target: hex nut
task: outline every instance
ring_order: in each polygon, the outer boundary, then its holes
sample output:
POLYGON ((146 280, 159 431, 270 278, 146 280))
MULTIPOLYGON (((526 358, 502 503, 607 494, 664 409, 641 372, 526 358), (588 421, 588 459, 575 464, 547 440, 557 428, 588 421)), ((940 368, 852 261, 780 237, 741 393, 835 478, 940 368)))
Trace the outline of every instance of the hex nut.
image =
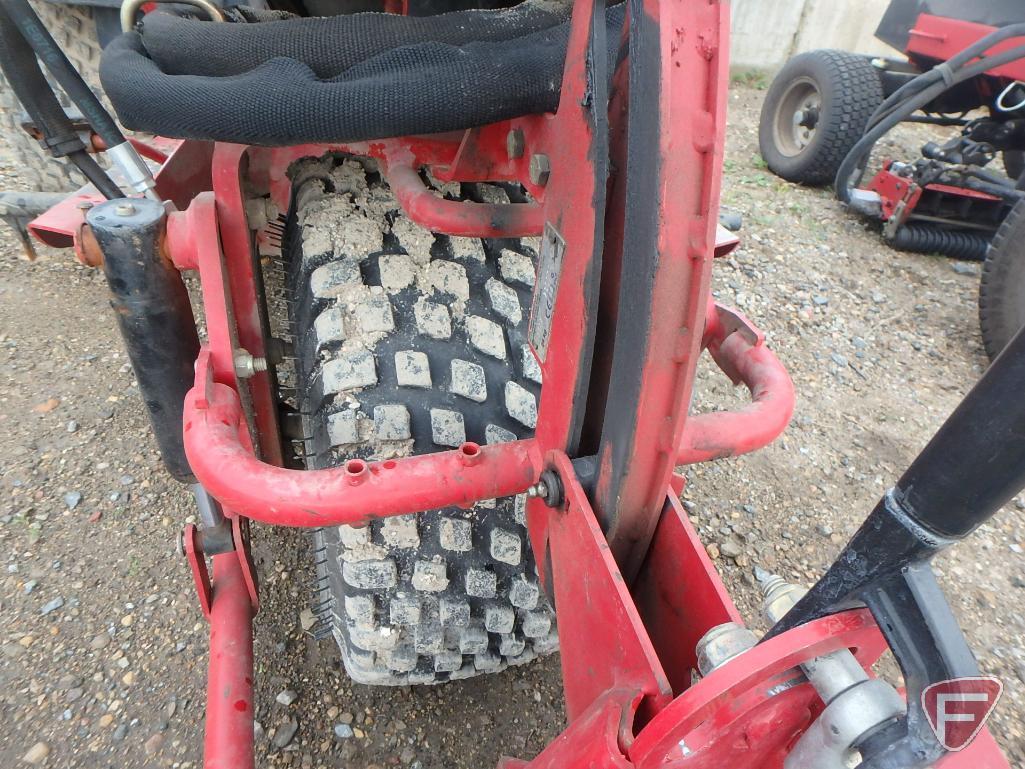
POLYGON ((548 156, 544 154, 533 154, 530 160, 529 167, 529 176, 532 183, 539 186, 546 186, 549 180, 551 169, 550 161, 548 156))
POLYGON ((758 639, 749 629, 732 622, 728 622, 716 626, 709 630, 697 643, 696 650, 698 669, 702 676, 706 676, 717 668, 756 645, 758 639))

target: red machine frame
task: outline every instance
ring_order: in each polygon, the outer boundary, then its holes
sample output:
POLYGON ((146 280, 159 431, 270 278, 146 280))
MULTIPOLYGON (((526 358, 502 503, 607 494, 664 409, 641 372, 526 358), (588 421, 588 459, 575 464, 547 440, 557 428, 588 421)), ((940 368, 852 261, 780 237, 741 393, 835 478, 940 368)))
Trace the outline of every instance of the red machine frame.
MULTIPOLYGON (((892 161, 888 161, 862 188, 880 194, 880 220, 889 224, 891 234, 908 221, 915 219, 920 206, 927 211, 932 208, 953 207, 963 209, 957 218, 966 223, 978 218, 987 225, 976 229, 996 231, 1008 207, 1002 199, 994 195, 965 187, 935 183, 922 186, 891 171, 892 161)), ((904 54, 924 72, 940 62, 946 62, 979 40, 996 31, 995 27, 922 12, 909 32, 904 54)), ((986 75, 997 80, 979 79, 980 88, 993 98, 1004 84, 1025 79, 1025 61, 1020 59, 987 71, 986 75)), ((988 55, 1004 53, 1019 44, 1019 38, 1011 38, 993 46, 988 55)), ((928 221, 931 216, 927 213, 919 217, 928 221)))
MULTIPOLYGON (((712 261, 737 243, 716 225, 725 128, 728 16, 725 1, 644 0, 642 21, 632 20, 630 34, 658 50, 655 95, 636 93, 619 77, 612 115, 630 98, 652 97, 660 163, 649 182, 656 205, 658 268, 651 287, 652 313, 642 354, 628 473, 617 483, 613 450, 598 456, 595 498, 602 499, 615 487, 616 518, 593 506, 566 451, 573 438, 574 397, 590 374, 586 346, 594 319, 589 274, 607 239, 606 258, 627 260, 625 190, 595 183, 591 148, 605 139, 581 109, 591 94, 586 55, 602 3, 575 4, 559 113, 522 118, 450 135, 279 149, 185 142, 172 147, 157 178, 159 193, 182 209, 169 215, 165 250, 178 268, 200 274, 208 334, 185 407, 185 445, 194 473, 234 522, 236 551, 212 556, 212 577, 194 529, 186 530, 183 543, 211 629, 205 748, 206 769, 237 769, 254 766, 252 620, 258 609, 257 585, 245 546, 247 521, 306 527, 347 524, 520 493, 537 483, 543 471, 558 473, 565 499, 556 509, 531 499, 526 516, 535 554, 551 553, 546 588, 557 606, 576 607, 559 615, 568 729, 531 762, 503 759, 501 767, 780 767, 788 750, 822 707, 816 692, 794 668, 803 661, 846 647, 868 668, 886 647, 866 609, 823 618, 771 639, 693 684, 696 641, 716 624, 743 622, 677 498, 684 482, 674 466, 749 452, 775 439, 791 418, 795 391, 784 369, 749 321, 709 299, 712 261), (295 159, 339 151, 376 158, 408 216, 433 231, 469 236, 538 235, 549 222, 566 243, 541 397, 535 438, 486 448, 469 442, 454 451, 381 462, 349 461, 341 468, 313 471, 285 470, 271 379, 265 372, 240 380, 233 363, 237 349, 265 357, 252 232, 246 216, 245 191, 268 193, 283 211, 290 195, 289 166, 295 159), (741 411, 688 415, 696 359, 706 348, 729 378, 750 388, 753 403, 741 411), (418 171, 426 166, 440 180, 520 182, 537 202, 499 206, 442 200, 424 187, 418 171), (531 179, 529 164, 534 155, 546 155, 552 167, 547 185, 531 179), (508 152, 509 133, 522 137, 523 152, 508 152), (608 195, 609 206, 586 206, 608 195)), ((94 261, 82 220, 82 195, 69 199, 33 224, 36 235, 53 245, 74 245, 83 260, 94 261)), ((946 759, 945 768, 1008 766, 985 732, 965 753, 946 759)), ((613 124, 610 156, 623 158, 623 126, 613 124)))
MULTIPOLYGON (((995 28, 987 25, 924 13, 919 15, 914 27, 910 30, 908 43, 905 51, 909 57, 934 61, 946 61, 995 30, 995 28)), ((1025 61, 1020 60, 995 68, 987 73, 993 76, 1014 80, 1025 80, 1025 61)), ((998 54, 1013 48, 1017 44, 1014 38, 993 46, 991 54, 998 54)))

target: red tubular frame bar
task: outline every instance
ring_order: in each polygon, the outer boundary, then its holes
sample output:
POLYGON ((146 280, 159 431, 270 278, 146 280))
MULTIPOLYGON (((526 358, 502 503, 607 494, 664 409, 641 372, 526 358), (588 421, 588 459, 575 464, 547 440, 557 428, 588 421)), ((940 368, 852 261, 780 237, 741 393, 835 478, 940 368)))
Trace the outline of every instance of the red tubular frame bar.
POLYGON ((540 473, 540 452, 533 440, 482 447, 469 442, 456 450, 373 463, 354 460, 340 468, 314 471, 291 470, 259 461, 244 445, 239 433, 245 429, 239 399, 233 388, 213 382, 209 352, 204 350, 197 365, 197 385, 187 395, 185 418, 185 445, 195 476, 211 494, 237 514, 269 524, 297 527, 364 524, 373 519, 456 505, 468 505, 480 500, 513 495, 524 492, 540 473))
POLYGON ((254 717, 252 620, 254 612, 249 590, 238 557, 234 552, 213 556, 213 578, 216 589, 213 593, 210 614, 210 653, 208 670, 204 756, 204 769, 241 769, 254 766, 253 721, 254 717))
POLYGON ((764 344, 764 335, 738 313, 710 301, 706 321, 703 344, 721 369, 737 384, 742 383, 751 391, 752 403, 739 411, 713 413, 689 416, 684 426, 683 434, 676 460, 678 464, 690 464, 743 454, 765 447, 781 434, 791 419, 795 405, 795 393, 792 381, 778 359, 764 344))
POLYGON ((426 187, 419 175, 412 153, 404 153, 401 157, 396 153, 388 153, 385 158, 383 171, 397 199, 409 218, 418 223, 430 223, 430 229, 450 235, 474 237, 517 237, 539 235, 544 224, 544 211, 538 203, 512 204, 489 204, 465 201, 461 202, 442 199, 426 187))
MULTIPOLYGON (((522 493, 536 480, 544 466, 536 439, 483 447, 469 444, 457 450, 360 465, 358 473, 345 468, 312 471, 290 470, 258 460, 245 444, 243 414, 237 393, 229 386, 214 382, 210 353, 205 349, 197 365, 196 384, 187 397, 185 409, 185 447, 196 477, 211 494, 239 514, 267 524, 302 527, 365 523, 374 519, 522 493)), ((786 427, 794 407, 794 387, 781 362, 764 346, 762 336, 747 323, 743 330, 728 327, 714 312, 706 329, 705 344, 721 368, 736 382, 743 381, 752 392, 753 404, 740 412, 721 412, 689 417, 677 459, 679 465, 746 453, 768 444, 786 427)), ((711 303, 710 307, 732 318, 740 317, 711 303)))

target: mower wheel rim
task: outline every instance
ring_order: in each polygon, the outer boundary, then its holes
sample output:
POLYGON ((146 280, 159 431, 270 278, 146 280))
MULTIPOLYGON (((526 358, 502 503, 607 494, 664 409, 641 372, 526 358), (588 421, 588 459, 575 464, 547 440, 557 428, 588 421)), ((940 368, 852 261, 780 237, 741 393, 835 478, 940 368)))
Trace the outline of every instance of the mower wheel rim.
POLYGON ((811 78, 803 77, 795 80, 789 84, 779 101, 773 121, 773 137, 777 150, 786 157, 794 157, 799 155, 811 145, 815 137, 822 105, 822 94, 817 84, 811 78))

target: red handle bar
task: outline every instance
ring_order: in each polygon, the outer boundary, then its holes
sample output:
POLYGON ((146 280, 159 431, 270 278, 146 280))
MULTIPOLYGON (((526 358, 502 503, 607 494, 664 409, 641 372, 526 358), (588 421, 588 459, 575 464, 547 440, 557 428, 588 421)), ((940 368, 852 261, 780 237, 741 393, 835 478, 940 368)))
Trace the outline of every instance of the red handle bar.
POLYGON ((764 335, 741 315, 710 300, 703 343, 719 366, 735 384, 743 383, 751 391, 752 403, 739 411, 710 413, 692 416, 686 421, 677 460, 679 464, 690 464, 743 454, 764 447, 781 434, 788 424, 793 413, 795 402, 793 383, 781 362, 764 344, 764 335))

